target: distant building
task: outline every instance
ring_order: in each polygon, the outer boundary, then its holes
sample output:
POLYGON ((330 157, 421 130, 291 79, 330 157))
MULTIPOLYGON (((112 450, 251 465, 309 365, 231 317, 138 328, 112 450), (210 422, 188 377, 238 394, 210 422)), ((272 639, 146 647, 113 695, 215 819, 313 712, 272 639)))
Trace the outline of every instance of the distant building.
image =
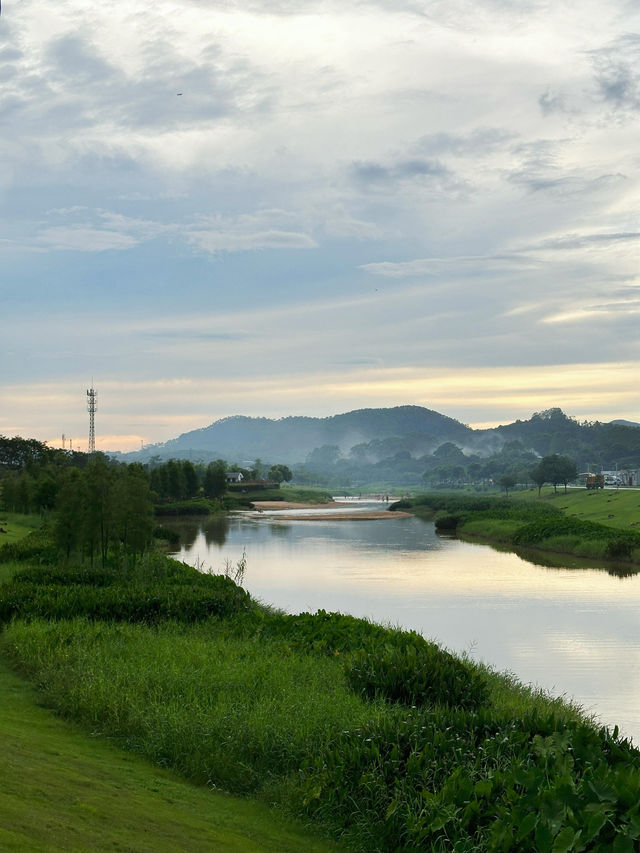
POLYGON ((233 484, 237 484, 241 483, 244 478, 242 472, 229 471, 226 475, 226 479, 227 483, 233 484))

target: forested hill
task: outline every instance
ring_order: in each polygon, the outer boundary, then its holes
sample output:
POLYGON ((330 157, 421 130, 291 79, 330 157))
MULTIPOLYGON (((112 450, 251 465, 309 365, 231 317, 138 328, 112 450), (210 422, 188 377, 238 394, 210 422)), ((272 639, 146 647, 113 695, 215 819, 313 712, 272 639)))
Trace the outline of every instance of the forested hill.
POLYGON ((348 474, 355 481, 383 481, 420 482, 425 471, 435 468, 469 466, 496 460, 497 470, 526 468, 542 456, 555 453, 571 456, 581 470, 591 469, 640 468, 640 428, 627 422, 595 423, 579 422, 556 408, 535 414, 527 420, 520 420, 491 429, 475 430, 451 418, 429 409, 416 406, 401 406, 396 408, 362 409, 326 418, 288 417, 276 420, 238 416, 222 419, 205 428, 186 433, 161 445, 153 445, 123 458, 144 461, 154 458, 189 458, 195 461, 222 458, 231 463, 240 463, 259 458, 266 463, 280 462, 290 465, 304 464, 307 471, 330 476, 348 474))
POLYGON ((287 417, 276 420, 239 416, 224 418, 204 428, 186 433, 161 445, 153 445, 126 457, 144 460, 154 456, 201 459, 222 457, 230 461, 252 460, 256 458, 279 461, 288 464, 302 462, 315 450, 326 446, 337 447, 341 455, 347 455, 354 446, 399 437, 420 455, 430 452, 443 442, 448 440, 464 445, 474 433, 470 428, 453 419, 426 408, 415 406, 401 406, 387 409, 363 409, 324 418, 300 417, 287 417))

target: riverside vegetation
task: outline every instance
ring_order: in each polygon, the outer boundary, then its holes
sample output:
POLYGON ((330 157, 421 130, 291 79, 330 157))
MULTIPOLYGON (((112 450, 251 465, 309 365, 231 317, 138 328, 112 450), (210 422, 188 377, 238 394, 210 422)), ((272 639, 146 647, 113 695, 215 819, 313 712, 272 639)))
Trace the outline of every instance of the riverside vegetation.
MULTIPOLYGON (((44 703, 93 735, 100 735, 198 784, 256 799, 304 820, 351 849, 362 851, 430 850, 439 853, 483 851, 635 851, 640 841, 640 755, 630 742, 584 718, 576 707, 523 687, 512 678, 453 655, 418 635, 335 613, 288 615, 260 606, 228 575, 203 574, 154 550, 149 484, 139 466, 108 466, 98 458, 63 476, 81 489, 82 501, 61 485, 41 525, 15 515, 7 517, 14 541, 0 547, 0 655, 19 673, 35 684, 44 703)), ((557 512, 543 510, 525 521, 542 525, 558 521, 557 512)), ((505 506, 500 523, 523 525, 505 506)), ((449 517, 455 517, 461 507, 449 505, 449 517)))
POLYGON ((112 542, 103 564, 59 550, 44 528, 0 549, 7 578, 0 588, 0 650, 5 661, 35 684, 46 704, 92 733, 103 735, 196 783, 255 798, 309 821, 353 850, 370 851, 616 851, 637 851, 640 834, 640 754, 629 742, 583 718, 576 708, 522 687, 511 678, 452 655, 415 633, 390 629, 344 615, 321 612, 291 616, 260 607, 230 577, 205 575, 150 550, 134 561, 122 560, 122 543, 112 542))
POLYGON ((628 565, 630 570, 640 562, 640 533, 634 528, 640 516, 640 495, 636 492, 584 492, 548 495, 546 500, 506 498, 467 495, 456 493, 435 492, 396 502, 390 509, 410 511, 425 518, 433 518, 440 532, 452 532, 501 544, 516 549, 533 549, 628 565))

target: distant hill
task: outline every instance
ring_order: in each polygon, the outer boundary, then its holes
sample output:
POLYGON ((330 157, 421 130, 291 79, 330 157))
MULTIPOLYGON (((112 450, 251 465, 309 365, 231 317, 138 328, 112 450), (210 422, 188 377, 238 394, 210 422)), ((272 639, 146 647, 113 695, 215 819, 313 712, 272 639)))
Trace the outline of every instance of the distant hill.
POLYGON ((610 422, 612 424, 617 425, 621 425, 631 427, 640 428, 640 423, 630 421, 622 419, 617 419, 610 422))
POLYGON ((445 441, 454 441, 463 444, 475 433, 470 428, 451 418, 426 408, 415 406, 401 406, 393 408, 355 410, 347 413, 323 418, 292 416, 275 420, 264 418, 233 416, 218 420, 206 427, 185 433, 162 444, 152 445, 126 456, 127 460, 137 459, 144 460, 152 457, 204 459, 223 458, 233 462, 258 458, 290 464, 304 461, 313 450, 327 445, 337 446, 342 454, 348 453, 353 446, 372 441, 397 437, 412 437, 412 445, 425 451, 445 441))
POLYGON ((248 467, 256 458, 267 464, 284 463, 294 468, 297 482, 320 482, 337 487, 371 483, 388 483, 416 486, 426 481, 448 483, 494 481, 503 473, 515 473, 521 480, 542 456, 557 453, 570 456, 581 470, 640 468, 640 428, 631 422, 591 423, 578 421, 556 408, 533 414, 528 420, 520 420, 490 429, 476 430, 438 412, 418 406, 400 406, 395 408, 361 409, 325 418, 287 417, 277 420, 239 416, 225 418, 161 444, 149 446, 140 451, 119 456, 127 461, 149 461, 173 458, 207 462, 219 458, 248 467))

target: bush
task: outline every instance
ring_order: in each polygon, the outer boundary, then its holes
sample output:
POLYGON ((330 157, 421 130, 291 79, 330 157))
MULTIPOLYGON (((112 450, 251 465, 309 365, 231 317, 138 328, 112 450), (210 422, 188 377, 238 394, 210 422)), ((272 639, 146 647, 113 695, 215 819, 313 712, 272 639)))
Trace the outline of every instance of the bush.
POLYGON ((210 500, 202 498, 184 501, 177 501, 169 503, 155 505, 154 509, 156 516, 208 515, 222 509, 221 504, 215 500, 210 500))
POLYGON ((621 539, 613 539, 607 543, 605 552, 607 557, 614 559, 630 560, 632 558, 634 549, 634 543, 630 541, 621 539))
POLYGON ((603 729, 599 732, 586 723, 561 721, 552 714, 540 716, 532 712, 519 719, 501 719, 487 710, 475 712, 451 711, 438 714, 398 709, 363 727, 340 732, 323 753, 307 761, 299 809, 328 825, 357 849, 369 851, 428 850, 437 853, 513 850, 528 853, 575 850, 634 851, 640 834, 640 772, 637 749, 603 729))
POLYGON ((83 616, 95 620, 156 623, 167 618, 183 622, 194 622, 212 617, 229 617, 253 608, 249 594, 226 576, 200 574, 192 568, 159 555, 150 555, 149 559, 141 561, 135 573, 125 574, 115 569, 94 569, 55 567, 29 567, 15 574, 11 581, 0 586, 0 625, 16 617, 26 618, 63 619, 83 616))
POLYGON ((441 531, 448 531, 455 530, 463 517, 457 514, 444 513, 436 516, 435 525, 436 530, 441 531))
POLYGON ((47 529, 43 527, 38 530, 34 530, 26 536, 13 543, 8 543, 0 546, 0 562, 18 561, 23 562, 37 560, 41 562, 53 562, 57 556, 57 550, 50 538, 47 529))
POLYGON ((472 667, 434 644, 423 642, 399 648, 386 647, 373 652, 360 651, 354 654, 344 668, 348 682, 354 691, 369 699, 382 698, 388 701, 410 706, 441 705, 470 709, 477 708, 488 700, 488 691, 485 679, 472 667))

